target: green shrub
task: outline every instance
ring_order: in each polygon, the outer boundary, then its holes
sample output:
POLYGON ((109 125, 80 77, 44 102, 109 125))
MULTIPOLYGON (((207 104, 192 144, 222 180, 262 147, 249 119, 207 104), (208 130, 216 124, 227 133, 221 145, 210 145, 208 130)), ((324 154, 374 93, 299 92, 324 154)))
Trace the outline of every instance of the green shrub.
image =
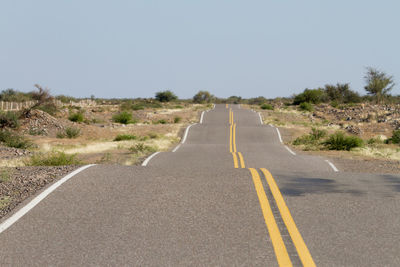
POLYGON ((296 96, 295 97, 293 103, 294 105, 298 105, 305 102, 310 103, 317 104, 323 102, 325 97, 326 97, 325 94, 324 90, 320 88, 321 89, 306 89, 300 94, 296 96))
POLYGON ((63 152, 51 152, 49 153, 42 153, 33 155, 30 159, 26 161, 26 165, 31 166, 55 166, 74 165, 78 165, 82 163, 76 158, 76 154, 73 154, 69 155, 63 152))
POLYGON ((370 145, 381 144, 385 142, 387 140, 383 140, 380 138, 371 138, 367 140, 367 144, 370 145))
POLYGON ((312 128, 311 132, 308 134, 297 138, 293 141, 293 145, 305 145, 305 150, 319 150, 321 145, 321 139, 326 136, 326 132, 325 130, 321 130, 314 128, 312 128))
MULTIPOLYGON (((340 103, 356 103, 361 102, 361 98, 359 94, 356 92, 351 90, 349 85, 348 83, 344 84, 337 83, 336 85, 331 85, 327 84, 324 89, 327 99, 325 100, 331 100, 331 101, 339 104, 340 103)), ((331 103, 332 107, 336 107, 332 105, 331 103)))
POLYGON ((390 138, 391 142, 396 144, 400 144, 400 130, 394 130, 392 134, 392 137, 390 138))
POLYGON ((129 101, 124 101, 120 106, 120 110, 125 111, 130 110, 132 107, 132 102, 131 100, 129 101))
POLYGON ((38 129, 30 128, 28 132, 30 134, 28 135, 36 136, 41 135, 45 135, 47 134, 45 130, 43 129, 38 129))
POLYGON ((147 141, 149 138, 149 136, 141 136, 139 139, 139 141, 147 141))
POLYGON ((70 138, 71 139, 76 138, 81 134, 81 130, 79 128, 75 127, 68 127, 65 129, 65 133, 66 137, 70 138))
POLYGON ((133 104, 131 107, 132 110, 141 110, 145 109, 145 106, 142 104, 133 104))
POLYGON ((63 95, 59 95, 55 97, 56 99, 61 101, 62 103, 67 104, 71 103, 72 102, 77 102, 78 100, 76 98, 68 96, 63 95))
POLYGON ((0 199, 0 210, 5 208, 9 206, 11 201, 11 197, 9 196, 1 196, 0 199))
POLYGON ((91 124, 94 124, 103 122, 104 121, 97 118, 92 118, 90 121, 91 124))
POLYGON ((148 137, 152 139, 155 139, 159 137, 160 136, 156 133, 150 132, 149 134, 148 132, 148 137))
POLYGON ((311 133, 302 136, 295 139, 293 142, 294 145, 317 145, 322 138, 326 136, 326 131, 317 129, 316 128, 312 128, 311 133))
POLYGON ((182 119, 182 118, 178 116, 174 118, 174 123, 179 123, 182 119))
POLYGON ((181 105, 177 105, 173 107, 176 109, 181 109, 185 108, 181 105))
POLYGON ((14 129, 19 127, 19 114, 15 113, 17 112, 8 111, 6 112, 0 112, 0 128, 6 128, 6 127, 10 128, 14 128, 14 129))
POLYGON ((274 109, 272 105, 268 104, 263 104, 259 107, 262 109, 267 110, 273 110, 274 109))
POLYGON ((311 136, 313 140, 320 140, 322 138, 326 136, 327 132, 325 130, 321 130, 316 128, 312 128, 310 135, 311 136))
POLYGON ((62 139, 66 137, 65 131, 59 131, 58 133, 57 131, 56 138, 62 139))
POLYGON ((0 168, 0 182, 6 182, 10 180, 12 174, 10 170, 7 168, 0 168))
POLYGON ((58 111, 57 107, 54 103, 50 102, 46 102, 48 103, 44 103, 34 108, 40 110, 49 114, 53 116, 56 115, 57 111, 58 111))
POLYGON ((303 135, 297 138, 293 141, 293 145, 308 145, 315 144, 315 140, 310 136, 312 135, 306 134, 308 135, 303 135))
POLYGON ((127 124, 132 123, 132 114, 128 112, 120 112, 122 113, 115 114, 113 117, 113 121, 119 123, 123 124, 127 124))
POLYGON ((345 135, 341 132, 337 132, 334 134, 330 135, 328 139, 324 142, 324 145, 330 150, 346 150, 348 151, 352 149, 352 148, 361 147, 363 146, 363 141, 361 138, 354 136, 347 136, 345 135))
POLYGON ((85 119, 83 113, 79 112, 78 113, 74 113, 70 114, 69 119, 70 121, 77 122, 83 122, 85 119))
POLYGON ((163 107, 160 103, 154 102, 156 103, 150 102, 151 103, 145 102, 141 104, 146 108, 161 108, 163 107))
POLYGON ((132 152, 136 154, 140 153, 149 152, 155 152, 157 149, 153 147, 144 145, 143 143, 139 143, 128 149, 132 152))
POLYGON ((311 112, 314 110, 313 106, 311 106, 313 105, 307 102, 302 102, 299 106, 300 110, 311 112))
POLYGON ((157 92, 155 96, 155 97, 158 101, 163 102, 169 102, 177 99, 177 97, 174 93, 169 90, 165 90, 167 91, 157 92))
POLYGON ((114 139, 114 141, 120 141, 129 140, 133 140, 137 139, 137 136, 128 134, 119 134, 121 135, 117 135, 114 139))
POLYGON ((161 119, 157 121, 152 122, 154 123, 152 124, 167 124, 167 121, 165 119, 161 119))
POLYGON ((338 108, 339 104, 338 101, 334 100, 332 101, 331 101, 330 105, 334 108, 338 108))
POLYGON ((28 140, 22 136, 16 134, 10 131, 6 130, 1 130, 0 133, 0 142, 9 147, 19 148, 22 149, 26 149, 32 146, 32 143, 28 140))

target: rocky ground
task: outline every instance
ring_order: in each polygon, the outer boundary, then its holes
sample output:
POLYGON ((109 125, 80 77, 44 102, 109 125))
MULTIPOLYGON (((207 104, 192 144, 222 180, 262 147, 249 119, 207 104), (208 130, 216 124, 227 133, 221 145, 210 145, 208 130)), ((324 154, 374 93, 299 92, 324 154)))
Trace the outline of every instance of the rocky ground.
POLYGON ((23 149, 21 149, 9 147, 4 147, 0 146, 0 160, 3 159, 12 159, 20 157, 30 156, 32 153, 33 152, 23 149))
POLYGON ((391 136, 392 131, 400 128, 400 105, 383 105, 361 104, 356 104, 348 106, 344 105, 341 107, 334 108, 327 104, 315 105, 315 110, 312 114, 312 117, 321 119, 330 123, 337 125, 349 133, 360 136, 364 138, 372 138, 379 135, 386 138, 391 136))
POLYGON ((60 179, 68 173, 77 168, 77 166, 65 166, 53 167, 48 166, 44 167, 26 167, 4 168, 0 168, 0 219, 13 209, 20 203, 32 196, 44 187, 58 179, 60 179))

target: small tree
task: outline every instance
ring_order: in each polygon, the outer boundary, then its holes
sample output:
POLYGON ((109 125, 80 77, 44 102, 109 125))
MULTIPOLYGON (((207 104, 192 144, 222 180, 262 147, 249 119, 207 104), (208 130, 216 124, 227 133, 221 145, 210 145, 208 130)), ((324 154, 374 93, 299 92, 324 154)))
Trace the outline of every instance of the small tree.
POLYGON ((196 103, 209 103, 213 101, 214 97, 214 96, 209 93, 211 92, 205 91, 199 91, 193 98, 193 102, 196 103))
POLYGON ((241 103, 242 99, 240 96, 230 96, 227 100, 228 103, 239 104, 241 103))
POLYGON ((367 85, 364 88, 367 92, 370 95, 374 96, 379 104, 382 101, 384 97, 388 95, 389 93, 393 88, 395 84, 392 76, 389 76, 385 73, 371 67, 369 67, 368 66, 366 75, 364 77, 365 81, 367 85))
POLYGON ((344 84, 338 83, 335 85, 325 85, 325 92, 330 101, 335 101, 341 103, 354 103, 362 101, 358 93, 351 90, 349 84, 347 83, 344 84))
POLYGON ((252 98, 248 99, 248 104, 255 105, 261 105, 265 103, 266 101, 267 103, 267 99, 265 97, 261 96, 254 98, 252 98))
POLYGON ((167 91, 161 91, 156 93, 155 97, 158 101, 163 102, 169 102, 177 99, 177 97, 174 93, 169 90, 165 90, 167 91))
POLYGON ((37 91, 30 92, 32 99, 37 101, 37 103, 30 107, 25 109, 22 113, 22 116, 28 118, 29 116, 30 118, 31 110, 36 109, 43 108, 46 110, 51 110, 55 112, 57 108, 54 102, 54 97, 50 94, 50 90, 46 88, 45 89, 41 86, 37 84, 33 85, 39 90, 37 91))
POLYGON ((298 105, 305 102, 309 103, 318 104, 324 101, 325 95, 325 93, 323 89, 319 88, 320 89, 305 89, 302 93, 295 96, 293 103, 294 105, 298 105))

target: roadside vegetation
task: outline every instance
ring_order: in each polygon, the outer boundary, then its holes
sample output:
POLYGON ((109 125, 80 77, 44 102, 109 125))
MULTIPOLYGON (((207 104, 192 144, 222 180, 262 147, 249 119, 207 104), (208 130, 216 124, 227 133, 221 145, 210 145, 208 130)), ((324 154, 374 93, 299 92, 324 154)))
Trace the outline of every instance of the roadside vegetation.
POLYGON ((85 118, 83 113, 81 112, 76 112, 78 113, 73 113, 69 115, 69 120, 73 122, 84 122, 85 118))
POLYGON ((4 130, 0 130, 0 143, 8 147, 23 149, 27 149, 31 147, 32 147, 32 142, 23 136, 16 133, 10 130, 8 130, 2 129, 4 130))
POLYGON ((68 155, 75 154, 86 163, 95 162, 109 162, 131 164, 150 153, 156 148, 165 150, 178 141, 180 129, 198 120, 201 111, 212 107, 212 103, 223 103, 247 105, 262 112, 265 122, 287 128, 294 133, 289 143, 301 149, 318 151, 331 150, 342 150, 356 152, 367 149, 375 151, 385 149, 394 149, 400 142, 400 119, 397 126, 393 123, 378 134, 372 134, 364 125, 387 124, 389 113, 396 114, 397 110, 393 111, 391 106, 381 106, 400 104, 400 97, 389 95, 394 86, 393 77, 373 68, 367 68, 365 75, 365 96, 353 90, 348 83, 329 84, 315 89, 307 88, 293 97, 268 99, 263 96, 246 99, 235 95, 225 98, 220 98, 204 90, 199 91, 190 99, 182 100, 171 90, 162 90, 156 93, 153 98, 102 99, 92 96, 84 101, 92 101, 90 106, 81 105, 78 98, 63 95, 52 96, 49 90, 39 85, 35 85, 35 90, 25 93, 12 89, 3 90, 0 94, 0 100, 18 102, 35 101, 34 105, 19 111, 0 111, 0 141, 3 146, 29 150, 34 154, 55 150, 64 152, 68 155), (377 105, 388 112, 384 114, 375 110, 360 118, 352 114, 356 111, 377 105), (332 120, 331 116, 336 116, 337 120, 332 120), (130 156, 134 156, 135 160, 131 160, 130 156), (39 122, 31 123, 32 119, 39 122))
POLYGON ((41 166, 68 165, 92 163, 137 164, 142 158, 156 150, 166 150, 178 141, 181 129, 198 120, 200 112, 210 107, 215 98, 208 91, 200 91, 194 99, 180 100, 172 90, 158 91, 153 98, 103 99, 93 97, 81 99, 64 95, 54 96, 50 94, 50 90, 37 84, 31 92, 22 92, 12 89, 7 89, 0 92, 0 101, 23 103, 30 101, 30 106, 26 106, 18 111, 0 111, 0 147, 7 147, 19 150, 6 150, 9 155, 0 159, 0 166, 41 166))
POLYGON ((125 124, 136 123, 136 122, 132 117, 132 113, 125 111, 118 113, 113 116, 113 121, 117 123, 125 124))
POLYGON ((57 166, 76 165, 80 165, 81 161, 77 159, 77 155, 75 154, 67 154, 63 152, 57 151, 53 151, 55 152, 45 153, 38 153, 32 156, 27 160, 26 161, 26 166, 57 166))
POLYGON ((136 135, 128 134, 121 134, 117 135, 114 139, 114 141, 121 141, 132 140, 136 140, 137 138, 137 136, 136 135))
POLYGON ((301 136, 295 139, 292 144, 296 146, 301 146, 305 150, 345 150, 349 151, 354 148, 362 147, 364 143, 362 139, 358 137, 354 136, 347 135, 339 131, 329 135, 327 135, 327 131, 314 128, 312 128, 311 132, 307 134, 301 136))

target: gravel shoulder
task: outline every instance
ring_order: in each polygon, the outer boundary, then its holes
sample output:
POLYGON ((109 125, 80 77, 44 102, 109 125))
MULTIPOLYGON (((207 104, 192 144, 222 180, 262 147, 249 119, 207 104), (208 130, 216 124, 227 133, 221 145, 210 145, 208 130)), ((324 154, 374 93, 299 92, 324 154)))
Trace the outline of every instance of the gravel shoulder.
POLYGON ((46 186, 63 177, 78 167, 79 166, 69 166, 45 167, 39 166, 41 167, 9 167, 0 169, 0 220, 5 216, 22 202, 35 194, 46 186))

